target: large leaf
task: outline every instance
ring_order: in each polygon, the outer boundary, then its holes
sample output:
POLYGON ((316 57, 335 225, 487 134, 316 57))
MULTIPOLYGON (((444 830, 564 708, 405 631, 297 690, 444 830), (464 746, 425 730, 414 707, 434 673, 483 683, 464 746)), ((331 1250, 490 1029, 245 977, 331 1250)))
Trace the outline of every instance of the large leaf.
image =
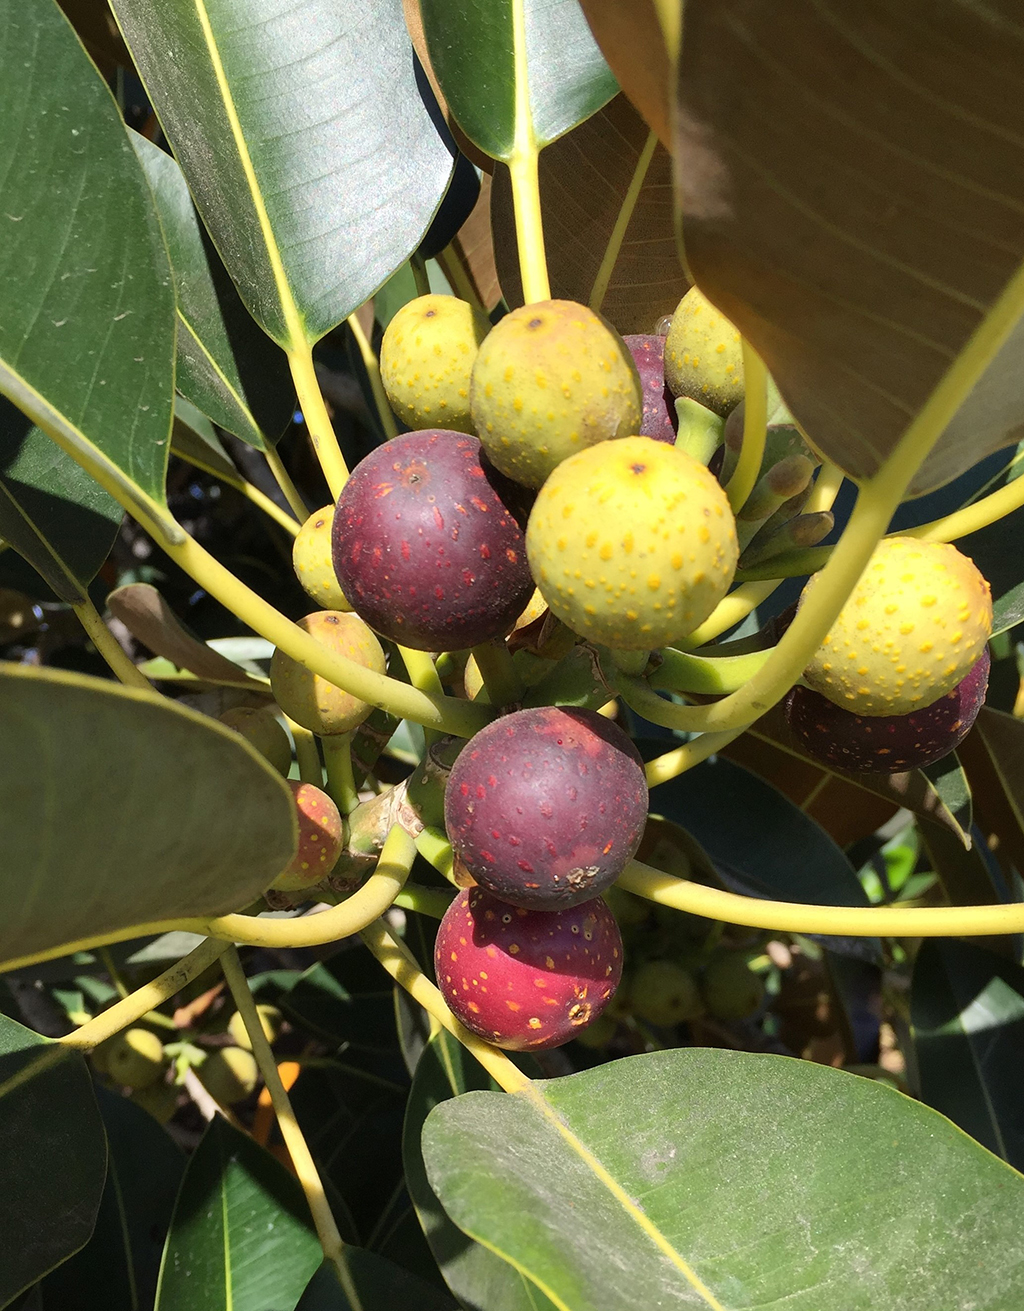
POLYGON ((436 1105, 471 1090, 497 1090, 497 1086, 448 1031, 442 1030, 431 1038, 418 1063, 409 1099, 403 1133, 403 1152, 406 1182, 420 1221, 445 1280, 464 1306, 495 1311, 549 1311, 554 1305, 531 1281, 486 1246, 468 1239, 448 1218, 427 1176, 421 1141, 424 1121, 436 1105))
POLYGON ((314 342, 364 302, 418 245, 445 191, 454 161, 432 122, 418 89, 400 0, 378 0, 372 5, 340 0, 115 0, 112 7, 205 223, 248 309, 269 335, 289 350, 314 342))
POLYGON ((476 146, 495 159, 509 160, 515 144, 517 99, 525 90, 516 80, 525 73, 527 108, 535 141, 544 147, 600 109, 619 89, 591 34, 577 0, 492 0, 480 5, 451 4, 450 0, 419 0, 431 64, 449 108, 463 131, 476 146), (517 52, 516 28, 521 25, 523 48, 517 52))
MULTIPOLYGON (((674 120, 678 186, 687 264, 700 287, 757 347, 792 411, 820 449, 857 479, 876 472, 1024 259, 1024 231, 1018 217, 1024 202, 1024 74, 997 12, 989 7, 918 0, 885 0, 871 7, 751 4, 748 0, 687 0, 674 120)), ((1019 329, 913 481, 917 494, 945 483, 989 452, 1016 439, 1024 413, 1019 329)))
POLYGON ((260 450, 277 442, 292 416, 295 400, 285 355, 258 328, 242 303, 198 217, 182 173, 175 160, 144 137, 133 132, 129 135, 153 192, 168 245, 176 293, 178 320, 176 384, 178 390, 214 422, 260 450))
POLYGON ((1018 1238, 1024 1179, 933 1112, 880 1083, 806 1062, 723 1050, 678 1049, 620 1060, 537 1086, 534 1094, 471 1093, 439 1106, 428 1117, 422 1144, 430 1182, 459 1228, 511 1259, 568 1311, 622 1311, 636 1307, 786 1307, 788 1311, 860 1311, 885 1305, 911 1311, 970 1306, 976 1311, 1015 1311, 1024 1297, 1024 1255, 1018 1238))
POLYGON ((111 550, 123 516, 122 508, 73 459, 4 398, 0 396, 0 537, 31 563, 58 598, 72 603, 84 600, 89 585, 111 550))
POLYGON ((1024 1163, 1024 1104, 1019 1091, 1024 1055, 1024 968, 972 943, 930 938, 923 943, 915 962, 911 994, 911 1018, 922 1099, 1019 1170, 1024 1163))
POLYGON ((83 1058, 56 1045, 0 1014, 0 1159, 3 1163, 3 1185, 0 1218, 4 1255, 0 1265, 0 1306, 4 1304, 83 1246, 92 1232, 103 1193, 107 1154, 102 1122, 92 1092, 90 1078, 83 1058))
POLYGON ((93 935, 125 935, 129 927, 175 917, 222 913, 250 903, 288 863, 296 844, 291 796, 279 776, 232 731, 162 698, 80 675, 8 664, 0 668, 0 869, 6 911, 0 922, 0 961, 45 952, 93 935))
POLYGON ((0 177, 4 177, 0 249, 0 390, 67 449, 100 462, 130 496, 139 488, 159 506, 165 505, 164 484, 173 393, 174 309, 166 251, 145 178, 126 137, 114 100, 65 19, 50 0, 26 6, 15 0, 0 0, 0 42, 3 76, 0 80, 0 177))
POLYGON ((665 40, 661 14, 667 18, 682 0, 667 4, 660 0, 633 0, 628 6, 620 0, 581 0, 581 4, 593 32, 623 90, 666 146, 671 146, 672 67, 665 40))
POLYGON ((262 1147, 218 1116, 211 1121, 185 1172, 168 1234, 157 1297, 157 1311, 291 1311, 323 1256, 301 1188, 293 1176, 262 1147))
MULTIPOLYGON (((539 167, 545 241, 552 296, 589 304, 596 278, 631 185, 641 168, 642 181, 625 230, 619 234, 620 251, 599 310, 622 333, 652 333, 660 317, 672 313, 689 285, 679 261, 674 229, 671 158, 660 144, 644 166, 641 159, 649 136, 648 126, 622 94, 542 153, 539 167)), ((498 275, 506 301, 512 308, 523 303, 516 248, 515 223, 508 171, 497 169, 492 189, 492 217, 498 275)))

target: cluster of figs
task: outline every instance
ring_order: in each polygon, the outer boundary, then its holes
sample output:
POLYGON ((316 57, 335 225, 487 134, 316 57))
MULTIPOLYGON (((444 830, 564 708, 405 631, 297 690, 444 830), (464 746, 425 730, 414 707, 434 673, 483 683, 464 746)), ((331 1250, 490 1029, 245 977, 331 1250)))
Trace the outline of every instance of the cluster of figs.
MULTIPOLYGON (((508 636, 527 617, 544 615, 544 634, 561 633, 555 657, 580 639, 617 653, 648 652, 682 641, 705 621, 730 589, 738 563, 820 540, 832 524, 830 514, 803 514, 817 461, 805 446, 783 446, 735 514, 722 487, 736 458, 743 392, 742 349, 733 326, 693 288, 662 332, 623 339, 600 315, 577 303, 553 299, 514 310, 494 325, 455 296, 425 295, 405 306, 388 325, 381 346, 381 376, 394 413, 410 430, 376 448, 354 469, 337 502, 309 518, 295 541, 297 578, 323 609, 300 621, 307 632, 332 650, 382 673, 387 665, 382 639, 416 651, 461 653, 466 695, 479 691, 467 653, 508 636)), ((465 1026, 503 1047, 534 1049, 560 1044, 598 1017, 622 975, 622 945, 615 919, 600 896, 633 856, 643 832, 648 796, 640 757, 624 732, 593 710, 547 707, 503 713, 464 747, 446 784, 445 819, 464 885, 441 924, 435 961, 438 985, 465 1026)), ((882 542, 861 582, 785 706, 791 728, 808 752, 838 769, 895 772, 930 762, 951 750, 971 725, 985 694, 991 611, 988 583, 953 546, 895 537, 882 542)), ((351 732, 370 708, 278 651, 270 673, 275 699, 288 716, 321 736, 351 732)), ((329 797, 311 784, 293 784, 305 834, 295 861, 274 886, 291 892, 313 886, 329 873, 341 846, 343 823, 329 797)))

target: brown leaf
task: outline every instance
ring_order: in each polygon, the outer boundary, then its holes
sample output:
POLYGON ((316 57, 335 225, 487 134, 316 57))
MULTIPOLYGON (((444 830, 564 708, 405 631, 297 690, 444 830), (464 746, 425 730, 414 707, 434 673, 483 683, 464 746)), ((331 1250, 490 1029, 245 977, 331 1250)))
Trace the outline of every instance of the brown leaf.
POLYGON ((625 94, 666 146, 671 142, 670 81, 671 77, 670 62, 661 27, 653 0, 632 0, 627 4, 620 0, 581 0, 583 10, 596 40, 625 94))
POLYGON ((495 254, 491 228, 491 197, 492 177, 485 172, 481 179, 480 193, 471 214, 460 230, 451 248, 454 257, 458 259, 474 287, 481 304, 489 311, 498 303, 502 294, 495 263, 495 254))
MULTIPOLYGON (((1024 78, 1018 53, 995 6, 884 0, 856 7, 800 1, 780 6, 739 0, 687 0, 674 125, 677 176, 688 267, 703 290, 759 350, 787 403, 816 446, 855 478, 867 478, 879 468, 1024 259, 1024 78)), ((911 486, 916 494, 940 485, 1011 439, 1024 411, 1019 369, 1009 371, 1010 394, 999 419, 967 432, 955 421, 911 486)), ((642 42, 639 22, 629 40, 642 42)))
MULTIPOLYGON (((552 296, 589 304, 594 283, 649 135, 647 125, 624 95, 618 95, 609 105, 540 153, 539 169, 545 240, 552 296)), ((651 158, 600 310, 622 334, 653 331, 659 317, 673 312, 689 284, 680 262, 674 228, 671 158, 660 143, 651 158)), ((510 307, 524 303, 519 275, 514 216, 508 170, 499 165, 494 174, 491 213, 499 280, 510 307)))

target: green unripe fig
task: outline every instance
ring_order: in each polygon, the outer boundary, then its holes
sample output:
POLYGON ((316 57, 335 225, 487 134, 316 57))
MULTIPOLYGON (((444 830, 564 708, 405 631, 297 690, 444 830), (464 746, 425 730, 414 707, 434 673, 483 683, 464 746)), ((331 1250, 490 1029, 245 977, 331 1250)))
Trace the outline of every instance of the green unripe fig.
MULTIPOLYGON (((273 1043, 281 1031, 282 1015, 277 1007, 267 1004, 258 1004, 256 1008, 264 1035, 269 1043, 273 1043)), ((228 1021, 227 1031, 238 1047, 251 1051, 252 1045, 241 1013, 236 1011, 228 1021)))
POLYGON ((647 922, 650 904, 642 898, 614 884, 603 891, 602 896, 618 922, 620 929, 639 925, 647 922))
POLYGON ((579 1031, 576 1035, 576 1041, 588 1049, 597 1050, 605 1050, 614 1037, 618 1027, 617 1021, 610 1016, 606 1011, 590 1024, 579 1031))
POLYGON ((744 379, 740 333, 694 286, 681 300, 675 312, 665 343, 664 368, 666 383, 675 397, 690 397, 725 418, 744 396, 744 379))
POLYGON ((239 1047, 224 1047, 212 1052, 198 1069, 199 1078, 213 1098, 222 1105, 232 1105, 248 1097, 255 1087, 258 1079, 258 1069, 256 1061, 251 1052, 239 1047))
POLYGON ((178 1102, 178 1087, 161 1080, 143 1088, 134 1089, 130 1099, 155 1118, 160 1124, 167 1124, 175 1114, 178 1102))
MULTIPOLYGON (((316 675, 278 648, 271 661, 270 678, 272 691, 279 706, 292 720, 320 735, 343 734, 357 727, 371 713, 371 706, 316 675)), ((298 625, 327 649, 381 674, 386 671, 385 657, 379 642, 367 625, 355 614, 322 610, 299 620, 298 625)))
POLYGON ((706 966, 702 981, 702 991, 708 1011, 719 1019, 730 1021, 747 1018, 758 1010, 764 998, 765 989, 762 978, 749 969, 745 956, 741 952, 725 949, 715 953, 706 966))
POLYGON ((528 560, 536 582, 554 615, 580 636, 618 650, 649 650, 673 643, 693 631, 724 597, 732 580, 738 556, 735 522, 723 489, 705 467, 680 449, 645 437, 628 437, 584 450, 561 463, 540 490, 529 519, 526 538, 528 560))
POLYGON ((353 609, 345 596, 334 570, 331 541, 335 507, 329 504, 311 515, 302 526, 293 543, 292 560, 296 577, 305 591, 326 610, 349 612, 353 609))
POLYGON ((296 780, 288 780, 295 801, 298 830, 298 844, 296 853, 289 865, 278 875, 271 886, 275 891, 292 892, 304 891, 318 884, 330 874, 338 860, 344 841, 344 823, 337 807, 329 795, 317 786, 296 780))
POLYGON ((95 1054, 97 1067, 109 1075, 113 1082, 135 1089, 146 1089, 159 1078, 165 1066, 163 1047, 159 1038, 149 1030, 141 1027, 134 1027, 123 1031, 104 1042, 95 1054))
POLYGON ((499 470, 526 486, 538 488, 562 460, 599 442, 639 432, 643 414, 642 391, 636 366, 626 345, 606 320, 586 307, 570 301, 550 299, 512 311, 494 327, 478 353, 472 376, 471 407, 476 431, 488 457, 499 470))
POLYGON ((223 712, 219 717, 220 722, 240 734, 282 775, 287 776, 291 765, 292 751, 290 740, 283 726, 271 710, 264 707, 233 707, 223 712))
POLYGON ((487 317, 453 296, 430 294, 409 302, 393 317, 383 336, 380 353, 381 376, 388 399, 397 416, 412 430, 437 428, 473 434, 469 402, 471 372, 479 346, 492 328, 487 317))
POLYGON ((632 1010, 639 1018, 660 1026, 673 1026, 699 1017, 704 1009, 697 983, 692 974, 674 962, 667 960, 650 960, 641 965, 633 977, 629 997, 632 1010))
MULTIPOLYGON (((847 710, 861 716, 898 716, 929 706, 957 686, 977 663, 992 630, 992 605, 989 585, 972 561, 951 545, 894 536, 880 541, 856 587, 804 673, 807 683, 817 692, 847 710)), ((813 594, 820 576, 813 577, 802 592, 801 605, 813 594)))

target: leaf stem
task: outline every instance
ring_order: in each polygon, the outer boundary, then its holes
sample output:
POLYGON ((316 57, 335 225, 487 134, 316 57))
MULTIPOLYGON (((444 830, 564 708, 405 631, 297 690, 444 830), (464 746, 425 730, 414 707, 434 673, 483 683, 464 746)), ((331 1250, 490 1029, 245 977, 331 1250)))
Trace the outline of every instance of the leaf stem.
POLYGON ((277 448, 268 444, 264 453, 269 467, 281 491, 289 505, 299 525, 305 522, 310 513, 283 463, 277 448))
POLYGON ((216 478, 221 482, 235 489, 293 537, 297 535, 300 525, 293 516, 285 511, 263 492, 241 476, 231 476, 211 463, 207 463, 191 452, 187 454, 176 447, 172 447, 172 454, 216 478))
POLYGON ((521 1, 511 4, 514 63, 514 104, 515 116, 513 149, 507 161, 510 174, 524 304, 550 299, 550 289, 544 242, 542 209, 540 200, 538 163, 540 146, 536 137, 530 101, 525 5, 521 1))
POLYGON ((702 734, 692 741, 653 759, 644 766, 647 783, 650 788, 674 779, 716 753, 741 734, 744 730, 738 729, 727 732, 702 734))
POLYGON ((438 253, 436 258, 441 269, 457 296, 468 303, 486 317, 489 311, 481 300, 473 280, 464 266, 458 250, 453 243, 438 253))
POLYGON ((321 1178, 282 1081, 236 949, 232 947, 224 952, 221 960, 222 968, 236 1006, 242 1017, 255 1059, 262 1075, 277 1117, 283 1138, 309 1206, 325 1258, 334 1265, 352 1311, 361 1311, 362 1305, 345 1256, 345 1247, 332 1213, 321 1178))
POLYGON ((348 478, 348 471, 316 377, 312 354, 312 347, 304 341, 286 352, 300 408, 314 449, 333 497, 337 499, 348 478))
POLYGON ((398 435, 397 425, 383 386, 378 359, 355 313, 348 317, 347 322, 357 346, 371 386, 379 421, 387 439, 391 439, 398 435))
POLYGON ((73 610, 99 653, 120 682, 124 685, 156 694, 151 683, 133 663, 115 639, 90 599, 86 594, 81 601, 72 603, 73 610))
POLYGON ((726 491, 733 514, 738 514, 753 490, 759 476, 765 449, 767 433, 767 371, 759 356, 744 337, 741 341, 744 372, 744 417, 742 443, 737 464, 726 486, 726 491))
POLYGON ((413 252, 409 258, 409 263, 415 284, 418 298, 431 294, 429 278, 424 259, 418 252, 413 252))
POLYGON ((631 220, 658 141, 657 135, 651 130, 640 153, 630 182, 621 204, 593 285, 588 306, 598 314, 601 310, 628 226, 631 220))

